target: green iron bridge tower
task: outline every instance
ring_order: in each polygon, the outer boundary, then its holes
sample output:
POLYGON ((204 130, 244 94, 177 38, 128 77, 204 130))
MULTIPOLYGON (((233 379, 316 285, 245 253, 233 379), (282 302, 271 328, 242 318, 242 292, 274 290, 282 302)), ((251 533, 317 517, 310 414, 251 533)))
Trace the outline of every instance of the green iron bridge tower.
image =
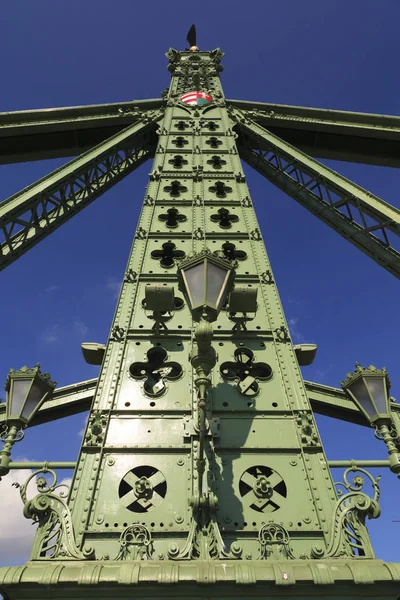
POLYGON ((85 361, 100 366, 99 378, 56 389, 50 377, 37 367, 11 370, 6 383, 7 402, 0 406, 0 423, 4 445, 0 455, 0 474, 29 466, 36 471, 20 489, 25 516, 39 523, 31 557, 25 566, 0 568, 0 591, 6 599, 43 598, 287 597, 398 598, 400 591, 400 565, 375 559, 365 522, 380 515, 378 483, 364 468, 380 464, 400 475, 400 411, 389 396, 390 383, 385 369, 357 366, 338 390, 303 380, 300 367, 313 361, 316 345, 293 345, 241 163, 245 161, 395 276, 400 277, 400 256, 387 237, 400 235, 400 212, 308 155, 399 166, 400 118, 226 100, 220 82, 222 51, 199 51, 193 27, 188 36, 190 50, 168 50, 171 84, 161 99, 0 115, 0 158, 5 162, 81 154, 66 165, 0 204, 0 267, 4 268, 151 157, 153 164, 107 344, 82 343, 85 361), (16 463, 11 460, 11 449, 26 427, 73 413, 83 407, 91 410, 77 463, 16 463), (388 461, 327 461, 315 422, 314 411, 374 427, 388 448, 388 461), (74 467, 74 476, 68 492, 58 489, 56 470, 74 467), (334 483, 329 466, 346 468, 340 491, 334 483), (28 498, 27 483, 36 477, 37 495, 28 498))

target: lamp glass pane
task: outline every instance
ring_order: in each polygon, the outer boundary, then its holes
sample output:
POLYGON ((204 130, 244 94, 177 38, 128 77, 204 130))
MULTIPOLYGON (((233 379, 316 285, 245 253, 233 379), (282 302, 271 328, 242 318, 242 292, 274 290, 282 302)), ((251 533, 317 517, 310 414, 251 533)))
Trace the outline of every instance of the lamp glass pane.
POLYGON ((29 396, 25 404, 22 414, 23 418, 29 421, 29 418, 40 402, 46 391, 41 383, 35 380, 30 391, 29 396))
POLYGON ((16 379, 12 381, 11 392, 11 404, 9 412, 13 415, 20 415, 25 400, 32 382, 32 379, 16 379))
POLYGON ((213 306, 217 308, 217 302, 223 286, 226 276, 227 272, 225 269, 218 266, 212 263, 208 262, 207 267, 206 301, 213 306))
POLYGON ((368 388, 373 399, 376 405, 378 414, 387 414, 388 410, 386 398, 386 383, 384 379, 376 377, 377 378, 368 378, 367 382, 368 388))
POLYGON ((203 304, 204 300, 204 269, 205 267, 204 262, 197 265, 188 268, 184 270, 184 274, 186 278, 188 289, 189 287, 189 294, 192 300, 194 306, 203 304))
POLYGON ((365 385, 364 380, 361 378, 352 383, 348 388, 355 397, 359 403, 362 409, 366 412, 368 416, 373 417, 376 413, 372 402, 365 385))

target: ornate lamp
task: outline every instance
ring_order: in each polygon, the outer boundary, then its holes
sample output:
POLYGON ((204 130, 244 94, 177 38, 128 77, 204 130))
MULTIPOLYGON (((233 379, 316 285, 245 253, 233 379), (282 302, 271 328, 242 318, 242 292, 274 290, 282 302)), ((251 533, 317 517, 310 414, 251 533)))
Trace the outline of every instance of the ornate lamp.
POLYGON ((56 383, 52 381, 48 373, 41 373, 39 363, 33 368, 23 367, 19 370, 10 369, 5 386, 6 392, 6 419, 5 428, 2 433, 1 437, 4 441, 4 445, 3 449, 0 453, 0 476, 9 473, 8 466, 10 462, 11 449, 16 441, 22 440, 23 434, 22 429, 26 427, 34 415, 48 396, 54 389, 56 383))
POLYGON ((364 369, 357 362, 354 373, 348 373, 345 381, 341 382, 342 387, 351 397, 365 417, 372 424, 378 423, 379 421, 391 419, 389 394, 390 384, 391 386, 386 368, 378 369, 373 366, 364 369))
POLYGON ((397 444, 398 438, 398 433, 393 426, 391 414, 389 392, 391 385, 386 368, 378 369, 372 365, 367 368, 361 367, 360 363, 356 363, 355 371, 347 374, 346 380, 341 382, 342 387, 347 394, 352 398, 360 411, 376 430, 375 436, 384 441, 388 449, 389 455, 390 469, 400 476, 400 458, 399 449, 397 444))
POLYGON ((203 476, 205 468, 204 449, 204 439, 207 428, 206 421, 206 399, 207 391, 211 384, 209 375, 217 360, 216 352, 211 345, 213 333, 211 322, 216 320, 233 285, 234 271, 232 264, 227 260, 217 257, 206 248, 199 253, 180 262, 178 269, 179 288, 184 295, 195 321, 200 321, 195 330, 195 335, 197 346, 191 356, 191 363, 197 374, 194 381, 198 395, 198 423, 199 441, 197 461, 198 483, 198 495, 193 501, 193 507, 198 506, 203 500, 203 476))
POLYGON ((54 389, 56 383, 51 381, 50 373, 41 373, 39 363, 33 368, 29 368, 25 366, 18 370, 11 369, 8 375, 5 387, 7 393, 6 400, 6 422, 15 422, 21 425, 26 426, 40 407, 47 397, 54 389))
POLYGON ((234 270, 230 262, 214 255, 207 249, 206 249, 182 261, 179 266, 178 271, 179 288, 184 294, 192 314, 194 320, 198 321, 202 318, 207 321, 211 322, 216 320, 228 294, 231 290, 234 276, 234 270))

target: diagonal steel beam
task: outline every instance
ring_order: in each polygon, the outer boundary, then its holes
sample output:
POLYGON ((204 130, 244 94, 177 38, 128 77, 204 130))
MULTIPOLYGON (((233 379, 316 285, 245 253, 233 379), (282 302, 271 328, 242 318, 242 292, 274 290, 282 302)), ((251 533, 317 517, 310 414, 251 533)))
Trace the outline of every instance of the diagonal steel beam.
POLYGON ((0 271, 6 267, 65 222, 135 169, 154 154, 157 141, 157 122, 162 116, 161 111, 142 115, 140 122, 129 127, 6 200, 0 204, 0 271))
POLYGON ((237 124, 239 154, 245 161, 277 186, 392 274, 400 279, 400 210, 392 206, 323 165, 254 122, 238 110, 232 109, 230 113, 232 118, 237 124))
POLYGON ((395 116, 313 108, 235 100, 227 100, 228 105, 241 110, 257 123, 291 144, 314 157, 324 158, 395 167, 400 167, 400 117, 395 116))
POLYGON ((20 111, 0 113, 0 164, 73 156, 77 156, 119 132, 134 123, 138 122, 143 111, 158 110, 166 103, 163 99, 133 101, 108 104, 20 111))

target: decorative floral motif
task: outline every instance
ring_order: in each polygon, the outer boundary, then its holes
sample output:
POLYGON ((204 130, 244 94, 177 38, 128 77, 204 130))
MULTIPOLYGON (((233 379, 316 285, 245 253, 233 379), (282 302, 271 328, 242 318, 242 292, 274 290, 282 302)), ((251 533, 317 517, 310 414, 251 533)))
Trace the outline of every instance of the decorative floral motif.
POLYGON ((295 558, 289 544, 290 544, 290 538, 288 533, 284 527, 276 523, 270 523, 263 525, 259 532, 258 538, 260 545, 260 559, 267 559, 271 558, 275 560, 283 559, 293 559, 295 558))
POLYGON ((121 535, 119 543, 120 543, 120 551, 114 560, 150 560, 154 551, 152 537, 147 527, 139 523, 135 523, 126 528, 121 535))
POLYGON ((312 558, 332 557, 336 558, 344 556, 370 558, 375 557, 371 543, 365 523, 366 518, 374 519, 379 517, 381 512, 378 502, 380 493, 379 484, 380 475, 375 479, 365 470, 356 466, 346 469, 342 482, 335 483, 339 498, 334 511, 329 544, 325 553, 320 547, 314 547, 311 552, 312 558), (370 482, 373 492, 373 497, 368 496, 362 489, 366 480, 370 482), (349 474, 362 473, 364 477, 359 474, 354 476, 351 484, 348 478, 349 474))
POLYGON ((83 552, 77 547, 69 508, 65 501, 69 488, 64 484, 58 484, 55 472, 49 469, 42 469, 31 474, 22 486, 14 482, 15 487, 20 488, 20 495, 24 504, 23 513, 25 517, 30 519, 39 524, 32 552, 32 559, 46 558, 51 559, 75 559, 86 560, 94 557, 93 549, 88 549, 83 552), (34 477, 37 477, 36 484, 39 493, 31 499, 27 499, 27 487, 34 477), (50 482, 46 479, 49 474, 51 478, 50 482))

